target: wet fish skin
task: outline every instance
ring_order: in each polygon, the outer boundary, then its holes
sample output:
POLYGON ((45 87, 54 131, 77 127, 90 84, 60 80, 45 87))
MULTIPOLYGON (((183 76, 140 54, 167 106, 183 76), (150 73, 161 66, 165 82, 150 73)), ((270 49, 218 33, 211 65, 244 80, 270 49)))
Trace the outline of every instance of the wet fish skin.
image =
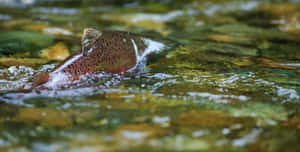
POLYGON ((60 73, 64 73, 68 78, 71 81, 79 80, 80 76, 87 74, 96 72, 101 71, 111 73, 121 73, 126 71, 135 67, 137 63, 137 53, 140 53, 147 47, 141 37, 135 35, 128 32, 112 31, 101 31, 101 35, 92 33, 96 36, 96 40, 91 39, 90 35, 86 36, 89 38, 88 42, 94 43, 90 45, 84 44, 84 35, 82 39, 82 49, 70 56, 57 66, 49 73, 41 73, 36 77, 32 88, 35 88, 47 82, 52 80, 51 76, 60 73))

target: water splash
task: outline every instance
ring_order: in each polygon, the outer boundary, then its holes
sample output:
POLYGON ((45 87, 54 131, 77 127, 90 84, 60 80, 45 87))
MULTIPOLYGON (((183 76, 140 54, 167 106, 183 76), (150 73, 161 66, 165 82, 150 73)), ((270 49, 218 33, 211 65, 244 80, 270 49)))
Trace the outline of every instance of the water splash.
POLYGON ((48 97, 53 98, 69 97, 73 97, 85 95, 90 95, 99 94, 105 92, 104 88, 105 89, 109 88, 116 85, 120 83, 123 77, 123 75, 119 74, 109 74, 102 72, 83 76, 81 79, 72 83, 67 83, 59 85, 55 84, 52 82, 48 84, 45 85, 50 88, 53 86, 53 88, 51 89, 35 89, 30 92, 19 92, 7 93, 0 97, 0 101, 6 102, 7 103, 21 105, 25 105, 24 100, 32 98, 48 97))
MULTIPOLYGON (((109 88, 118 84, 127 76, 136 75, 141 72, 145 72, 143 70, 146 64, 147 59, 147 55, 152 53, 156 53, 165 49, 166 45, 160 42, 145 38, 141 38, 147 46, 142 53, 136 45, 134 40, 132 40, 136 54, 137 62, 136 66, 124 73, 119 74, 115 74, 107 73, 100 71, 95 73, 82 75, 79 79, 80 80, 70 81, 68 76, 65 73, 55 71, 51 72, 55 67, 55 65, 45 65, 40 68, 36 70, 30 67, 22 66, 13 66, 6 69, 0 69, 0 82, 1 90, 3 94, 0 97, 0 101, 13 104, 25 105, 23 101, 27 99, 33 98, 44 97, 56 98, 67 97, 72 97, 86 95, 91 95, 103 93, 105 89, 109 88), (46 83, 35 88, 31 91, 23 91, 23 89, 30 89, 33 84, 33 79, 39 72, 45 72, 50 73, 51 81, 46 82, 46 83), (19 92, 15 90, 20 90, 19 92), (13 91, 15 92, 8 92, 13 91)), ((72 63, 72 60, 68 61, 72 63)), ((130 79, 128 76, 126 79, 130 79)))

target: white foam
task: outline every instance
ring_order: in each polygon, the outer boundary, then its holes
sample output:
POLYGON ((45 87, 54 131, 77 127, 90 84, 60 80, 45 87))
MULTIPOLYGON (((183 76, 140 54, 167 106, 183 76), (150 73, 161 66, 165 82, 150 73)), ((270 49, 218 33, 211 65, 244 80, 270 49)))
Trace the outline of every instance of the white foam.
POLYGON ((25 7, 31 5, 32 5, 37 1, 35 0, 0 0, 0 5, 4 6, 17 7, 25 7))
POLYGON ((53 8, 39 7, 41 8, 34 9, 33 12, 47 13, 47 14, 51 13, 53 14, 57 14, 72 15, 76 14, 80 11, 78 9, 72 8, 53 8))
POLYGON ((147 46, 142 54, 139 54, 140 51, 135 42, 134 39, 131 39, 132 44, 134 48, 136 56, 136 61, 137 59, 136 65, 132 68, 127 71, 130 72, 134 71, 137 67, 142 66, 144 66, 146 61, 146 56, 152 53, 156 53, 160 51, 162 51, 165 46, 164 44, 156 41, 151 40, 146 38, 142 38, 143 41, 146 45, 147 46))
POLYGON ((207 130, 199 130, 192 133, 193 138, 194 137, 200 137, 208 134, 210 132, 207 130))
POLYGON ((145 59, 145 56, 149 55, 149 54, 154 52, 156 53, 162 50, 164 50, 162 49, 166 46, 163 43, 155 41, 145 38, 141 39, 143 40, 147 47, 143 53, 140 58, 143 59, 145 59))
POLYGON ((232 1, 234 2, 223 4, 216 4, 208 3, 204 4, 204 8, 206 8, 202 11, 207 15, 213 15, 219 11, 222 10, 242 10, 249 11, 257 7, 260 3, 261 2, 255 1, 246 2, 244 1, 232 1))
POLYGON ((5 140, 0 138, 0 146, 9 146, 11 144, 9 142, 5 140))
POLYGON ((0 20, 10 20, 12 17, 8 15, 2 14, 0 14, 0 20))
POLYGON ((148 76, 146 77, 150 78, 154 78, 164 80, 165 79, 177 77, 179 76, 169 74, 161 73, 156 73, 156 74, 148 76))
POLYGON ((277 88, 277 92, 278 96, 287 96, 288 98, 294 100, 292 99, 298 100, 300 99, 299 95, 298 95, 296 90, 292 89, 288 89, 278 86, 277 88))
POLYGON ((46 28, 42 30, 45 32, 51 34, 57 34, 57 33, 65 35, 72 35, 73 33, 67 30, 60 28, 46 28))
POLYGON ((233 140, 232 143, 233 146, 241 147, 245 147, 244 146, 255 142, 257 137, 259 136, 262 131, 261 129, 253 129, 249 134, 241 138, 233 140))
POLYGON ((54 73, 50 73, 49 76, 49 80, 44 84, 41 86, 45 86, 47 88, 55 89, 60 88, 65 85, 70 83, 69 77, 64 73, 62 72, 56 72, 54 73))
POLYGON ((20 88, 28 88, 32 85, 31 84, 29 81, 30 77, 35 73, 38 72, 30 67, 24 66, 12 66, 6 69, 0 69, 0 90, 14 90, 20 88))
POLYGON ((300 63, 285 63, 287 64, 282 64, 280 65, 284 65, 291 66, 300 67, 300 63))
POLYGON ((170 117, 166 116, 155 116, 152 118, 152 122, 158 124, 160 124, 161 127, 167 127, 170 121, 170 117))
POLYGON ((215 94, 210 93, 206 92, 188 92, 188 96, 189 95, 193 97, 198 97, 196 96, 208 98, 210 100, 214 101, 218 103, 227 103, 231 101, 229 100, 227 100, 231 98, 232 99, 236 99, 242 101, 248 101, 249 99, 249 97, 241 95, 240 96, 232 95, 215 94))
POLYGON ((143 13, 139 13, 134 15, 132 20, 133 22, 137 22, 145 20, 152 20, 165 22, 168 21, 175 19, 176 17, 184 14, 184 12, 182 11, 174 11, 164 14, 157 14, 143 13))
POLYGON ((136 131, 132 131, 124 130, 126 131, 122 131, 122 135, 125 137, 129 139, 135 140, 142 139, 148 136, 148 133, 146 132, 136 131))

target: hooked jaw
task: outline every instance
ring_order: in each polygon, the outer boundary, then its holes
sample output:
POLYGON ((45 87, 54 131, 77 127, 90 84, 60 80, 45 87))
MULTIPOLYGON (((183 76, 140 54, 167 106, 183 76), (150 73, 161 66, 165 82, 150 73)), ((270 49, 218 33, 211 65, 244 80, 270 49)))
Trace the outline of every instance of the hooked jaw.
POLYGON ((85 56, 86 56, 88 51, 88 46, 89 48, 88 43, 89 43, 88 40, 84 40, 84 42, 82 42, 82 46, 81 51, 82 49, 82 55, 85 56))
POLYGON ((85 28, 83 34, 81 41, 82 49, 82 55, 85 56, 87 55, 88 51, 96 40, 102 35, 102 32, 92 28, 85 28))
POLYGON ((45 73, 44 72, 40 73, 36 78, 35 76, 34 82, 32 88, 36 88, 37 86, 41 86, 40 85, 45 83, 48 82, 49 78, 49 73, 45 73))

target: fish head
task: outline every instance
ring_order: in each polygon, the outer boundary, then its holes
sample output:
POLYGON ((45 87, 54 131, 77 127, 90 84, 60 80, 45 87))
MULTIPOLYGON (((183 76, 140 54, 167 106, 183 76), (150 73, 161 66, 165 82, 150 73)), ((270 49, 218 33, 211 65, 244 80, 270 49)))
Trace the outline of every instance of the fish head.
POLYGON ((35 88, 49 81, 49 73, 42 72, 40 73, 34 77, 34 79, 33 83, 32 88, 35 88))
POLYGON ((83 56, 86 56, 88 52, 88 51, 96 41, 102 34, 102 32, 97 30, 93 28, 85 28, 83 34, 82 39, 81 37, 82 52, 83 56))

